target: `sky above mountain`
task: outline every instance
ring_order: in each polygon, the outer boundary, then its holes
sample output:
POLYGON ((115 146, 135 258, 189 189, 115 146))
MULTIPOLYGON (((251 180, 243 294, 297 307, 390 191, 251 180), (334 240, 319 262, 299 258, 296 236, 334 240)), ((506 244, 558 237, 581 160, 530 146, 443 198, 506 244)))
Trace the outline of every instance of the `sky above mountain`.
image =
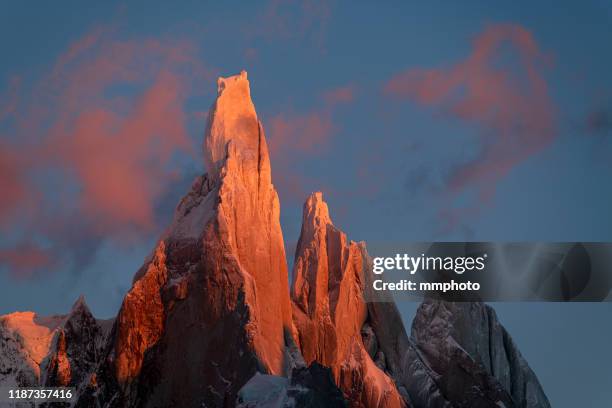
MULTIPOLYGON (((612 241, 612 159, 612 7, 602 0, 575 4, 516 2, 502 6, 483 2, 409 4, 403 1, 381 4, 267 1, 218 3, 112 2, 85 5, 78 2, 6 3, 0 16, 0 175, 0 313, 31 309, 44 314, 64 312, 83 293, 96 316, 114 316, 135 272, 170 219, 176 203, 203 169, 202 143, 207 111, 216 94, 216 78, 248 70, 253 99, 268 138, 274 182, 281 198, 281 217, 288 257, 292 257, 300 229, 302 203, 311 191, 323 190, 334 222, 354 240, 381 241, 487 240, 492 241, 612 241)), ((577 387, 581 393, 602 394, 612 357, 603 346, 612 340, 612 328, 599 326, 612 310, 609 304, 583 305, 499 305, 498 310, 550 394, 554 406, 575 406, 567 392, 576 377, 560 378, 564 368, 591 371, 577 387), (565 355, 567 366, 559 365, 559 354, 543 352, 542 339, 555 339, 560 351, 576 347, 590 351, 565 355)), ((408 322, 415 305, 402 306, 408 322)))

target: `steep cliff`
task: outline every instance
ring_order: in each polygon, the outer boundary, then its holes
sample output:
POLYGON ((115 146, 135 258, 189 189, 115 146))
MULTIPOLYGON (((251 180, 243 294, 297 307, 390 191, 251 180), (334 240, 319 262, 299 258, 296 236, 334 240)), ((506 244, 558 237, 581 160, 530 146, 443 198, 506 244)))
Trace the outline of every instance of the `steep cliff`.
POLYGON ((58 329, 54 339, 53 345, 44 363, 45 374, 41 381, 45 386, 69 386, 78 387, 87 382, 100 361, 108 332, 108 327, 111 322, 95 320, 82 296, 75 303, 62 325, 58 329))
POLYGON ((334 379, 352 406, 361 407, 399 407, 405 405, 393 381, 384 371, 386 364, 384 354, 374 345, 375 337, 369 333, 373 329, 368 324, 368 307, 364 299, 365 282, 368 257, 364 244, 348 241, 346 235, 334 226, 329 216, 327 204, 323 201, 321 193, 313 193, 304 205, 302 229, 296 252, 292 290, 293 312, 300 348, 307 364, 315 362, 331 369, 334 379), (364 344, 364 337, 368 339, 364 344))
POLYGON ((277 194, 272 184, 269 156, 262 126, 257 117, 251 98, 246 71, 238 75, 218 80, 218 97, 210 110, 204 145, 204 155, 207 173, 195 180, 191 190, 179 203, 172 223, 147 261, 136 275, 132 287, 123 301, 105 361, 99 372, 103 384, 88 391, 89 395, 113 406, 220 406, 233 404, 238 390, 256 373, 283 375, 290 369, 291 362, 286 343, 291 341, 293 331, 284 245, 279 220, 280 207, 277 194))
POLYGON ((412 326, 412 335, 415 345, 407 355, 404 383, 417 407, 499 407, 542 408, 551 407, 537 378, 502 325, 491 307, 482 303, 474 302, 456 303, 427 299, 420 306, 412 326))

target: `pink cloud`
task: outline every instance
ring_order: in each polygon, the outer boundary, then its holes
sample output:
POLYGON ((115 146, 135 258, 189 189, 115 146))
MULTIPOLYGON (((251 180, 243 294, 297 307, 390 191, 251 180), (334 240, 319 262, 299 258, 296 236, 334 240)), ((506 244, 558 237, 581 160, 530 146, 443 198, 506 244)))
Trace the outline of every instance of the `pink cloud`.
POLYGON ((107 27, 99 26, 94 28, 80 38, 70 44, 65 52, 60 55, 57 59, 53 71, 53 76, 56 76, 65 70, 66 66, 84 53, 96 46, 102 39, 102 35, 109 31, 107 27))
POLYGON ((323 98, 327 104, 332 105, 343 103, 348 103, 353 101, 354 97, 354 88, 351 84, 347 86, 341 87, 328 91, 323 94, 323 98))
POLYGON ((354 98, 354 88, 351 84, 322 92, 321 99, 326 103, 319 109, 304 113, 281 113, 271 118, 268 123, 270 153, 274 155, 286 154, 293 152, 303 154, 316 154, 325 150, 335 130, 332 118, 333 111, 338 105, 352 102, 354 98))
POLYGON ((301 114, 279 114, 268 121, 267 129, 268 144, 274 170, 274 182, 279 189, 282 199, 289 199, 296 202, 304 201, 308 193, 308 186, 312 184, 312 180, 308 178, 300 171, 296 169, 295 165, 301 159, 319 155, 327 149, 329 141, 333 134, 334 128, 330 113, 326 111, 320 111, 301 114))
MULTIPOLYGON (((198 59, 195 47, 189 41, 148 38, 120 40, 112 28, 97 28, 75 41, 50 64, 47 74, 38 80, 28 81, 33 85, 27 90, 19 89, 20 109, 11 109, 5 119, 14 119, 15 134, 8 135, 13 142, 0 144, 0 182, 3 187, 3 199, 0 205, 0 228, 7 230, 17 223, 30 234, 58 244, 68 238, 60 225, 78 225, 79 230, 67 234, 112 239, 133 238, 156 229, 155 208, 178 174, 171 161, 178 152, 190 154, 194 151, 186 129, 188 119, 195 117, 184 109, 186 97, 198 92, 192 83, 212 80, 212 75, 198 59), (73 195, 51 194, 45 179, 46 173, 63 173, 59 187, 73 195), (57 208, 51 209, 47 198, 52 198, 57 208)), ((42 257, 26 257, 33 252, 28 245, 20 245, 4 255, 6 264, 19 268, 19 260, 38 259, 42 257), (23 258, 18 258, 18 251, 24 251, 23 258)))
POLYGON ((320 97, 324 103, 317 109, 305 113, 287 112, 278 114, 266 122, 269 149, 275 168, 275 183, 279 185, 280 190, 289 198, 299 202, 303 201, 309 192, 307 186, 315 184, 314 180, 306 178, 301 171, 297 171, 295 167, 296 161, 318 156, 326 152, 334 133, 340 129, 333 121, 333 114, 338 105, 351 102, 354 98, 352 86, 345 86, 323 92, 320 97))
POLYGON ((178 77, 166 72, 159 75, 149 89, 140 96, 126 117, 100 107, 80 112, 68 130, 50 137, 48 151, 54 151, 55 155, 75 176, 82 186, 80 206, 85 216, 98 221, 94 224, 103 230, 130 227, 149 229, 154 228, 153 206, 172 177, 165 167, 176 150, 189 151, 190 143, 185 127, 185 115, 182 110, 180 83, 178 77))
POLYGON ((333 127, 330 114, 327 112, 315 112, 303 114, 280 114, 272 118, 269 122, 268 126, 270 135, 270 151, 272 155, 288 153, 288 150, 301 152, 302 153, 312 154, 325 148, 332 133, 333 127))
POLYGON ((485 203, 493 195, 497 181, 506 176, 510 170, 550 145, 555 138, 555 107, 549 95, 543 72, 550 59, 543 53, 530 32, 519 25, 503 24, 490 27, 474 39, 471 53, 463 60, 447 68, 421 69, 410 69, 395 76, 386 84, 384 90, 387 95, 402 99, 408 99, 422 105, 436 108, 456 118, 480 126, 481 151, 476 159, 459 167, 449 179, 450 190, 456 193, 473 186, 477 188, 480 197, 485 203), (512 64, 502 64, 499 58, 509 51, 513 57, 512 64))
POLYGON ((117 40, 105 30, 97 29, 70 45, 67 51, 58 57, 50 74, 33 91, 34 98, 45 106, 32 105, 21 114, 22 125, 21 132, 33 142, 24 147, 30 159, 25 169, 11 165, 14 174, 8 172, 16 201, 25 197, 23 193, 35 186, 19 184, 25 173, 51 166, 71 172, 80 185, 79 208, 84 216, 92 220, 91 225, 96 225, 108 232, 126 230, 134 227, 148 229, 153 227, 153 207, 171 179, 167 164, 176 151, 189 151, 191 147, 185 127, 186 115, 183 111, 186 83, 191 77, 182 74, 186 71, 206 75, 204 68, 194 57, 190 43, 152 39, 134 40, 117 40), (106 96, 106 91, 118 86, 134 87, 140 93, 113 97, 106 96))
POLYGON ((54 261, 49 252, 31 243, 25 243, 16 248, 8 249, 0 249, 0 266, 6 266, 13 277, 20 279, 26 279, 31 278, 44 270, 53 266, 54 261))
POLYGON ((0 143, 0 185, 2 189, 2 199, 0 199, 0 226, 10 223, 16 212, 22 207, 29 197, 24 178, 24 165, 21 153, 13 146, 6 144, 0 143))
POLYGON ((325 149, 336 128, 333 123, 332 116, 334 109, 340 104, 345 104, 353 101, 353 86, 345 86, 323 92, 321 97, 325 103, 320 109, 304 113, 281 113, 271 118, 267 125, 269 137, 270 155, 275 156, 290 156, 296 154, 303 154, 310 155, 319 153, 325 149))

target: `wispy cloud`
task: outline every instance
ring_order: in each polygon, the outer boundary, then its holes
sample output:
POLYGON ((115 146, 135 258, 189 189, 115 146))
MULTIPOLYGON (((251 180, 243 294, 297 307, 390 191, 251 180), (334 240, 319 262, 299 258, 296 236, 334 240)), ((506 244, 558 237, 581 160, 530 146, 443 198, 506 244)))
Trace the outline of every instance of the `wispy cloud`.
POLYGON ((552 144, 556 136, 555 107, 549 93, 544 71, 550 64, 550 59, 541 49, 530 31, 520 25, 502 24, 491 26, 475 38, 470 55, 448 67, 425 69, 420 68, 408 69, 396 75, 385 84, 384 91, 386 95, 403 100, 409 100, 478 127, 478 139, 480 143, 480 151, 476 158, 457 167, 448 181, 449 190, 455 194, 474 187, 478 193, 482 203, 486 203, 494 194, 496 183, 515 167, 552 144))
POLYGON ((25 242, 13 248, 7 249, 0 249, 0 265, 7 265, 10 272, 11 276, 17 279, 29 279, 38 276, 42 273, 50 271, 54 265, 54 258, 51 252, 39 246, 29 242, 25 242))
MULTIPOLYGON (((210 74, 198 58, 195 46, 186 40, 148 38, 122 39, 113 28, 98 27, 73 42, 56 59, 42 78, 32 79, 30 88, 20 88, 18 109, 3 109, 4 119, 16 123, 8 129, 0 148, 0 178, 7 198, 0 205, 0 228, 7 230, 16 226, 59 247, 69 239, 67 235, 99 240, 133 238, 156 230, 155 207, 177 175, 171 164, 175 154, 179 152, 192 153, 191 142, 186 129, 189 113, 184 111, 185 102, 194 80, 210 79, 210 74), (79 219, 78 226, 72 221, 75 217, 79 219)), ((32 246, 16 243, 14 247, 5 250, 0 262, 10 269, 31 267, 18 256, 19 250, 34 260, 42 261, 42 256, 33 256, 32 246)))
POLYGON ((270 152, 275 168, 275 182, 279 187, 280 193, 288 199, 299 202, 303 201, 309 192, 306 186, 313 184, 296 165, 300 160, 305 160, 322 155, 327 151, 334 134, 340 130, 340 126, 333 121, 333 114, 340 105, 348 104, 354 100, 355 87, 351 85, 331 89, 321 93, 319 107, 310 111, 304 112, 285 111, 277 114, 269 119, 266 125, 270 152))

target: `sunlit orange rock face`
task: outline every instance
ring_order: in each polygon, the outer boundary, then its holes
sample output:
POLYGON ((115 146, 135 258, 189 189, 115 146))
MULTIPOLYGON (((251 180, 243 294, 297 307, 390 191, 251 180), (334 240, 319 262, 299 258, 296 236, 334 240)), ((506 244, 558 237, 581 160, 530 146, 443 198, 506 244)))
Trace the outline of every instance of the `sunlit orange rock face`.
POLYGON ((215 406, 232 405, 237 391, 256 371, 283 376, 290 365, 285 339, 291 337, 293 331, 284 245, 279 221, 280 207, 277 194, 271 182, 270 162, 264 133, 251 100, 246 71, 238 75, 218 80, 218 96, 210 111, 205 137, 204 152, 207 173, 194 181, 191 191, 179 202, 173 220, 154 252, 135 276, 133 285, 123 302, 114 331, 114 340, 105 365, 98 376, 111 386, 99 393, 108 401, 118 394, 126 405, 151 406, 215 406))
POLYGON ((150 262, 144 266, 145 270, 141 270, 131 289, 125 297, 116 323, 117 331, 114 343, 116 376, 120 383, 125 383, 137 376, 141 368, 145 352, 158 342, 163 333, 165 313, 160 290, 167 282, 168 275, 166 266, 165 245, 162 241, 158 246, 150 262))
POLYGON ((70 384, 71 376, 71 368, 69 359, 67 355, 65 333, 61 331, 58 334, 56 350, 49 360, 48 368, 49 376, 53 378, 54 385, 66 387, 70 384))
POLYGON ((336 228, 330 219, 327 205, 323 200, 321 193, 313 193, 304 205, 302 230, 296 253, 292 291, 293 312, 300 348, 307 365, 315 361, 331 369, 336 382, 352 406, 359 407, 404 407, 404 402, 391 378, 375 364, 364 343, 362 335, 368 315, 368 309, 364 299, 365 273, 368 257, 364 244, 349 241, 344 233, 336 228))
POLYGON ((272 184, 270 160, 263 128, 257 117, 251 98, 246 72, 226 79, 220 78, 218 82, 219 97, 211 110, 205 141, 205 157, 208 173, 213 183, 220 184, 216 224, 223 243, 234 255, 241 268, 253 281, 256 299, 249 299, 257 303, 256 316, 257 325, 254 339, 258 353, 258 357, 271 373, 280 375, 283 371, 284 349, 284 330, 290 332, 292 327, 289 295, 287 266, 282 233, 280 225, 280 206, 277 193, 272 184))

